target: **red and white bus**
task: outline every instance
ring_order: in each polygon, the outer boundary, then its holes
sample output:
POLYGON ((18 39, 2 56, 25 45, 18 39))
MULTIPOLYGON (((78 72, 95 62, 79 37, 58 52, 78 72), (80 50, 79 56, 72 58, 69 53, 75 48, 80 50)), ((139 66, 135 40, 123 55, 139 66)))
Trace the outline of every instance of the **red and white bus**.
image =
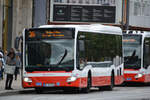
POLYGON ((129 29, 123 36, 123 40, 124 56, 124 72, 125 82, 134 82, 145 83, 150 82, 150 32, 133 31, 129 31, 129 29))
MULTIPOLYGON (((83 90, 85 92, 89 92, 91 87, 97 87, 99 88, 104 87, 112 91, 114 85, 120 84, 124 81, 123 76, 123 72, 122 39, 122 30, 118 27, 110 26, 106 26, 98 24, 94 24, 92 25, 44 25, 37 28, 33 28, 27 29, 23 32, 22 41, 23 65, 22 86, 25 88, 35 88, 39 92, 44 89, 48 89, 55 88, 67 90, 73 89, 83 90)), ((15 43, 18 44, 18 42, 15 43)))

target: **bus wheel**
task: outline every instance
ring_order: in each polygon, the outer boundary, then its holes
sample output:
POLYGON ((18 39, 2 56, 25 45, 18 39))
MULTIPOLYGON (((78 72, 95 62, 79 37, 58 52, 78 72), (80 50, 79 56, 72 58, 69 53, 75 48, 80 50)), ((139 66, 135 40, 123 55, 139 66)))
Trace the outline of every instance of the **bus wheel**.
POLYGON ((112 91, 114 87, 114 74, 112 74, 111 77, 111 82, 110 86, 107 87, 107 90, 112 91))
POLYGON ((88 76, 87 81, 87 87, 82 89, 82 92, 85 93, 89 93, 90 92, 91 84, 91 76, 88 76))
POLYGON ((99 91, 100 90, 112 91, 114 86, 114 74, 112 74, 111 77, 111 84, 109 86, 99 87, 99 91))

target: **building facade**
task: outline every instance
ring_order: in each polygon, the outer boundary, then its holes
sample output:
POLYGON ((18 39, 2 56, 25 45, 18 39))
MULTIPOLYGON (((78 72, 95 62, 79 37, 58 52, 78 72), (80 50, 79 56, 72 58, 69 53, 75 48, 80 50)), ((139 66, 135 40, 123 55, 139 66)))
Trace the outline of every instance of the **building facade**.
POLYGON ((3 2, 4 1, 0 0, 0 47, 2 47, 2 42, 3 41, 2 38, 3 40, 2 36, 3 38, 2 34, 3 22, 3 2))
POLYGON ((129 25, 137 26, 142 27, 148 27, 149 29, 150 25, 150 10, 149 12, 150 8, 150 0, 130 0, 130 4, 129 19, 129 25))
POLYGON ((33 5, 32 0, 0 0, 0 16, 1 14, 0 19, 0 46, 2 46, 4 50, 8 50, 13 47, 14 47, 14 43, 15 37, 21 34, 23 29, 25 28, 32 27, 32 10, 33 8, 32 3, 33 5))
MULTIPOLYGON (((122 13, 123 11, 122 6, 123 2, 122 1, 126 2, 128 0, 0 0, 0 46, 2 46, 4 50, 8 50, 12 47, 14 47, 14 43, 15 37, 22 34, 22 30, 25 28, 37 27, 41 25, 47 24, 49 22, 54 22, 54 18, 57 16, 54 16, 55 11, 54 7, 55 3, 57 5, 62 4, 71 6, 74 5, 80 5, 80 7, 86 6, 85 8, 88 6, 93 6, 89 9, 96 7, 95 11, 100 12, 99 8, 99 7, 103 6, 104 7, 110 6, 115 7, 115 22, 112 24, 120 24, 123 20, 122 13)), ((125 12, 130 14, 129 15, 129 25, 135 26, 146 27, 150 27, 150 11, 149 13, 150 7, 150 1, 148 0, 129 0, 129 6, 130 4, 129 12, 125 12)), ((112 12, 105 10, 108 13, 103 15, 106 16, 106 17, 112 12)), ((85 14, 90 13, 87 9, 81 9, 87 12, 83 13, 85 14)), ((63 21, 64 23, 68 23, 70 21, 63 21)), ((93 23, 102 23, 97 21, 96 21, 93 23)), ((74 11, 78 11, 79 10, 73 9, 74 11)), ((95 17, 98 14, 98 13, 95 13, 95 17)), ((76 22, 80 23, 80 20, 76 22)), ((101 14, 99 12, 99 17, 100 15, 101 14)), ((83 17, 86 18, 86 15, 83 17)), ((59 21, 55 21, 58 22, 59 24, 59 21)), ((84 22, 84 20, 81 21, 84 22)))

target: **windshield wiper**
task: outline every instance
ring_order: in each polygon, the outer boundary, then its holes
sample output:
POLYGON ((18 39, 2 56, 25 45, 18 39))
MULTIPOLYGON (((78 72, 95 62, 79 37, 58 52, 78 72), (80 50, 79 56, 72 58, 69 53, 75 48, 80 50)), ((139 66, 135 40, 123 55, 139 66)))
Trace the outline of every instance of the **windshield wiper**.
POLYGON ((60 65, 62 61, 63 61, 66 56, 68 52, 65 48, 65 52, 62 58, 58 63, 57 65, 60 65))

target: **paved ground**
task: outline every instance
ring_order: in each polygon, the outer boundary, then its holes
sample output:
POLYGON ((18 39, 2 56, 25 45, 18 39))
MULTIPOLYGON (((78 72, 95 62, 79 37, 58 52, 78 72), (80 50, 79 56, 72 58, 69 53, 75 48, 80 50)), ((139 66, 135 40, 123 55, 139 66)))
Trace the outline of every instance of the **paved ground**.
POLYGON ((19 75, 18 74, 17 80, 13 80, 12 86, 13 90, 5 90, 5 86, 6 76, 6 74, 3 80, 0 80, 0 94, 1 94, 9 92, 13 92, 17 91, 22 90, 21 82, 20 78, 21 80, 21 76, 19 75))
POLYGON ((150 100, 150 86, 148 85, 135 85, 123 86, 119 86, 115 87, 113 91, 106 91, 104 90, 98 91, 98 89, 92 88, 91 92, 87 94, 81 93, 67 93, 60 91, 45 91, 44 93, 38 94, 36 93, 34 89, 23 89, 21 86, 21 78, 19 74, 18 76, 18 80, 14 80, 12 86, 13 90, 5 90, 5 79, 0 81, 0 100, 71 100, 69 99, 74 100, 150 100))
POLYGON ((61 91, 46 91, 42 93, 38 94, 34 91, 34 89, 23 90, 15 92, 11 92, 3 94, 0 94, 0 100, 150 100, 150 86, 118 86, 116 87, 115 87, 113 91, 109 91, 103 90, 99 91, 98 89, 94 88, 92 88, 90 93, 86 94, 85 93, 81 93, 67 92, 68 93, 61 91))

